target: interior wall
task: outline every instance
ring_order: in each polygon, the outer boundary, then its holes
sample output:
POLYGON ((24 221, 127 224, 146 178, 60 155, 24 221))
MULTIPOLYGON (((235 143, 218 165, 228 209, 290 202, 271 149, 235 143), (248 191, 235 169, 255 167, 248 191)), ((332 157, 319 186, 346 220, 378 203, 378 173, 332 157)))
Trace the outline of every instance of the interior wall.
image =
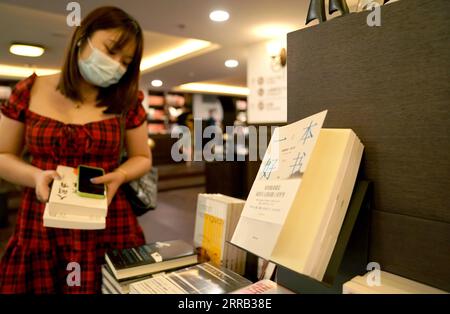
POLYGON ((374 182, 374 205, 370 233, 370 261, 378 262, 383 270, 450 291, 450 206, 449 199, 450 175, 450 114, 449 110, 450 88, 450 0, 405 0, 381 7, 381 27, 369 27, 366 22, 368 12, 357 13, 334 19, 322 24, 288 34, 288 122, 293 122, 328 108, 328 113, 324 128, 352 128, 360 138, 365 146, 362 176, 374 182))

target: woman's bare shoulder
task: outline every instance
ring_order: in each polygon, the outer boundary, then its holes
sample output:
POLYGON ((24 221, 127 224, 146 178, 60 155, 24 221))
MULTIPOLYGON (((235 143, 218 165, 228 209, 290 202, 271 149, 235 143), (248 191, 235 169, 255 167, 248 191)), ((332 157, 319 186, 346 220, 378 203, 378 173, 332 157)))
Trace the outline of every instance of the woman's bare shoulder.
POLYGON ((37 76, 36 79, 35 84, 41 88, 52 88, 54 89, 57 85, 59 81, 60 75, 60 73, 56 73, 56 74, 47 75, 43 76, 37 76))

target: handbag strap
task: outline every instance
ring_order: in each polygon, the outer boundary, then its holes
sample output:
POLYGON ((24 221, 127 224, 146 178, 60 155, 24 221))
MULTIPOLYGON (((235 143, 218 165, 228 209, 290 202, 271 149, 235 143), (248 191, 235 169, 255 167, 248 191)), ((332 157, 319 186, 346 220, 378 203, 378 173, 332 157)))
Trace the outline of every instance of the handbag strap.
POLYGON ((124 143, 125 133, 125 118, 126 112, 122 112, 120 116, 120 147, 118 157, 118 165, 120 166, 121 161, 122 159, 124 143))

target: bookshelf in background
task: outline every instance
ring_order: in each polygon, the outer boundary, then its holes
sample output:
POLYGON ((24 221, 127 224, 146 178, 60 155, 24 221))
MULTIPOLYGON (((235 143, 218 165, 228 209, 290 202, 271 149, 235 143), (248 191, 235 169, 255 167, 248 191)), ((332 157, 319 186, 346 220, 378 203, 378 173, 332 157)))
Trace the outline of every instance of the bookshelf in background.
POLYGON ((148 98, 147 106, 148 120, 147 118, 148 126, 148 133, 151 134, 166 133, 167 125, 167 117, 165 105, 165 97, 164 92, 149 91, 148 98))
POLYGON ((170 134, 172 129, 178 122, 178 118, 184 111, 184 107, 188 111, 192 111, 192 96, 187 93, 164 92, 158 91, 149 91, 148 94, 147 108, 148 116, 148 127, 149 135, 156 134, 170 134))

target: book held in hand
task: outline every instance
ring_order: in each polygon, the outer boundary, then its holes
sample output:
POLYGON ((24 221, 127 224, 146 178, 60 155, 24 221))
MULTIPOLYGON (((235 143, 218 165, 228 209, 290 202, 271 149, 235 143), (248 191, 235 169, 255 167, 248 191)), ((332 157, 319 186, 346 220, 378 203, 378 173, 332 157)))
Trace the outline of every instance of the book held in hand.
POLYGON ((105 229, 106 225, 106 221, 105 217, 99 216, 87 216, 71 215, 63 213, 58 213, 52 217, 49 212, 49 208, 48 202, 45 207, 43 218, 44 226, 54 228, 72 229, 89 230, 94 230, 105 229))
POLYGON ((62 178, 55 179, 52 185, 49 200, 45 207, 43 218, 43 226, 51 228, 73 229, 88 230, 96 230, 105 229, 106 225, 107 207, 107 201, 106 197, 99 199, 84 197, 80 196, 77 191, 78 178, 77 173, 77 169, 70 167, 59 165, 56 170, 62 178))
POLYGON ((48 203, 49 213, 52 217, 58 214, 85 216, 98 216, 107 217, 107 198, 98 199, 80 196, 77 192, 78 179, 77 170, 76 168, 59 165, 56 170, 61 177, 61 179, 54 179, 52 186, 50 196, 48 203))
POLYGON ((119 250, 117 249, 106 252, 105 257, 106 261, 116 279, 120 280, 164 271, 194 264, 198 262, 198 257, 194 248, 191 244, 181 240, 171 240, 173 241, 158 242, 147 244, 137 247, 119 250))

